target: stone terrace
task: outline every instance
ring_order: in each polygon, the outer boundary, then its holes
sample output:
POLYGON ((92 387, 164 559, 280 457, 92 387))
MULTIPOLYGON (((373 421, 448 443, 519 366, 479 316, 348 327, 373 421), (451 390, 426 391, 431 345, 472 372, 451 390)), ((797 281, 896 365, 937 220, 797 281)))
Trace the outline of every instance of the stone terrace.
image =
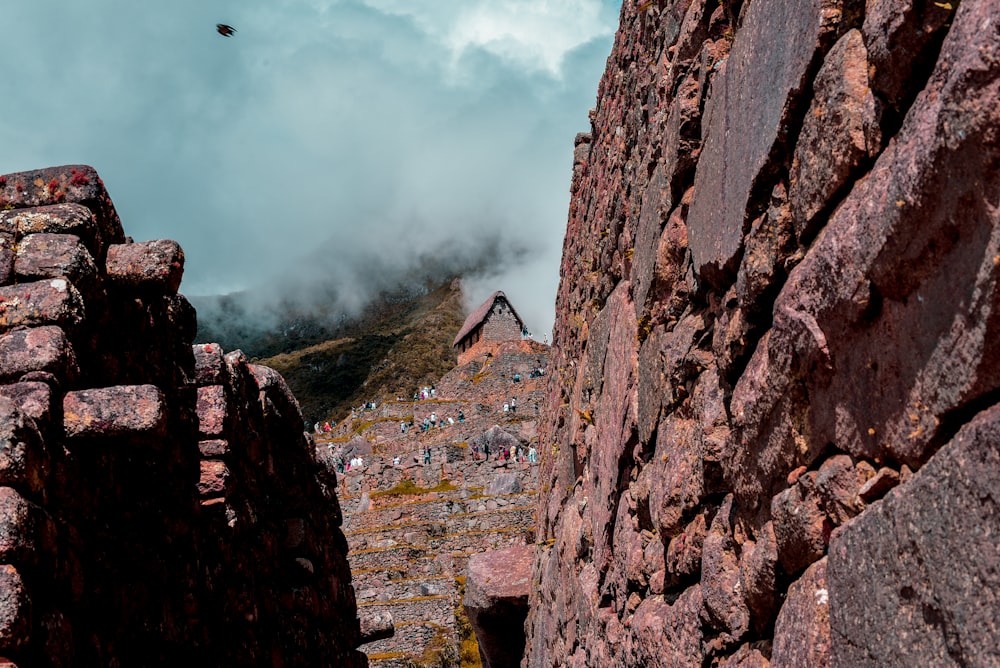
POLYGON ((361 453, 365 464, 339 475, 339 494, 344 514, 344 529, 350 548, 349 558, 361 617, 390 613, 395 623, 395 636, 365 645, 371 665, 388 668, 445 660, 444 665, 458 665, 458 646, 462 639, 461 598, 467 561, 471 554, 534 542, 537 465, 496 459, 499 443, 538 446, 536 432, 537 407, 548 376, 530 378, 534 369, 547 365, 548 347, 529 341, 512 341, 489 347, 490 353, 452 370, 435 385, 436 397, 421 401, 393 401, 377 404, 375 410, 356 410, 354 418, 341 422, 329 438, 318 440, 319 455, 328 463, 361 453), (432 412, 456 423, 422 432, 419 424, 432 412), (490 459, 476 458, 473 445, 491 442, 490 459), (516 397, 518 410, 504 413, 501 406, 516 397), (412 420, 415 426, 401 434, 400 422, 412 420), (425 463, 424 449, 431 449, 431 463, 425 463), (461 409, 466 421, 456 421, 461 409))

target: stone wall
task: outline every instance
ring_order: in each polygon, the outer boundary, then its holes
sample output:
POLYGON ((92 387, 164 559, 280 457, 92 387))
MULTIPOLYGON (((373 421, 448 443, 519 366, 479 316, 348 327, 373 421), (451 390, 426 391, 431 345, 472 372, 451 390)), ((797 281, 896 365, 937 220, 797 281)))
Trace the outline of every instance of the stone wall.
POLYGON ((196 328, 195 311, 177 291, 183 270, 184 252, 171 241, 135 243, 127 239, 101 180, 90 167, 72 166, 0 176, 0 564, 0 655, 23 666, 128 665, 367 665, 358 651, 359 632, 334 479, 323 475, 297 406, 282 378, 270 369, 249 364, 239 351, 227 355, 216 345, 191 346, 196 328))
POLYGON ((553 348, 552 381, 539 437, 542 447, 537 558, 528 620, 526 666, 992 665, 1000 661, 995 599, 1000 515, 988 499, 998 447, 995 404, 1000 386, 997 278, 1000 264, 1000 2, 923 3, 912 0, 625 0, 617 39, 592 112, 592 132, 577 136, 553 348))
POLYGON ((482 340, 489 342, 516 341, 521 339, 521 325, 510 305, 503 298, 497 298, 484 321, 482 328, 482 340))

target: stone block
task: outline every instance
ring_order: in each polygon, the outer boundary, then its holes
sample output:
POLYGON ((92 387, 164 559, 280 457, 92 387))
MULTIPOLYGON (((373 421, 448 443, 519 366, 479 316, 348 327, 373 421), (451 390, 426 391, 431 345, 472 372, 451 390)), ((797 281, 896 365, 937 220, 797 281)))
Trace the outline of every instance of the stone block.
POLYGON ((225 494, 227 482, 230 474, 228 468, 224 462, 217 460, 204 460, 200 462, 200 474, 199 481, 197 486, 199 494, 204 497, 217 496, 225 494))
POLYGON ((11 485, 23 490, 27 489, 35 493, 41 491, 49 463, 47 454, 35 424, 25 416, 13 401, 0 394, 0 485, 11 485))
POLYGON ((199 427, 199 432, 202 438, 211 439, 223 436, 226 430, 228 417, 228 406, 226 398, 225 387, 221 385, 198 387, 197 394, 197 412, 199 427))
POLYGON ((47 383, 38 381, 28 381, 0 386, 0 395, 11 400, 24 415, 34 420, 37 425, 43 427, 49 424, 52 413, 52 403, 53 399, 51 386, 47 383))
POLYGON ((216 343, 192 345, 195 363, 194 382, 200 386, 221 384, 225 368, 222 347, 216 343))
POLYGON ((29 502, 11 487, 0 487, 0 563, 11 563, 23 566, 34 562, 39 555, 35 555, 38 526, 40 522, 40 509, 29 502))
POLYGON ((480 651, 485 668, 514 668, 519 665, 525 647, 524 623, 527 613, 535 551, 533 546, 518 546, 507 549, 474 554, 469 558, 466 585, 466 592, 463 604, 479 641, 480 651))
POLYGON ((775 145, 784 140, 790 113, 808 91, 808 75, 816 54, 832 37, 839 18, 840 0, 776 0, 769 3, 750 3, 723 70, 715 75, 706 107, 703 131, 704 142, 695 177, 694 194, 687 221, 689 243, 695 268, 702 278, 721 285, 724 273, 735 272, 734 262, 741 249, 744 235, 749 224, 748 211, 755 185, 767 170, 775 145))
POLYGON ((229 444, 227 440, 221 439, 211 439, 199 441, 199 450, 202 456, 206 458, 220 458, 226 456, 229 452, 229 444))
POLYGON ((833 525, 823 511, 819 497, 811 483, 816 474, 812 472, 803 476, 798 483, 772 498, 771 510, 778 557, 786 573, 795 574, 824 555, 833 525))
POLYGON ((145 439, 162 435, 166 425, 166 403, 162 392, 155 385, 125 385, 69 392, 63 398, 63 421, 65 434, 69 438, 110 438, 131 437, 145 439))
POLYGON ((0 332, 19 327, 33 327, 43 325, 58 325, 70 330, 82 322, 85 315, 83 300, 74 286, 63 277, 0 287, 0 332))
MULTIPOLYGON (((813 668, 824 668, 831 665, 830 658, 831 647, 830 604, 827 583, 827 560, 823 559, 811 565, 789 588, 775 624, 770 668, 797 668, 804 665, 813 668)), ((860 667, 866 663, 853 664, 860 667)))
POLYGON ((814 94, 795 148, 790 175, 789 195, 795 231, 799 239, 809 240, 818 229, 814 218, 831 204, 835 195, 844 188, 865 161, 877 154, 880 147, 880 131, 875 109, 875 99, 869 87, 867 54, 861 32, 852 29, 840 39, 828 54, 813 83, 814 94))
POLYGON ((828 559, 831 635, 850 641, 833 643, 832 666, 900 665, 929 666, 994 666, 1000 658, 1000 628, 996 623, 1000 600, 1000 552, 996 549, 1000 528, 1000 513, 996 498, 1000 483, 1000 407, 994 406, 975 416, 912 477, 832 534, 828 559))
POLYGON ((98 270, 88 250, 75 235, 63 234, 38 233, 26 236, 18 243, 14 268, 14 272, 20 281, 29 281, 62 277, 66 278, 76 287, 85 291, 96 283, 98 270))
POLYGON ((19 239, 31 234, 46 233, 77 236, 93 255, 100 255, 100 236, 95 215, 91 210, 81 204, 57 204, 53 205, 13 210, 0 213, 0 232, 7 231, 15 238, 19 239))
POLYGON ((148 242, 111 245, 107 250, 106 269, 108 278, 115 287, 170 294, 177 292, 183 275, 184 261, 184 252, 174 240, 157 240, 148 242))
POLYGON ((31 599, 20 574, 14 566, 4 563, 0 568, 0 652, 14 652, 28 645, 30 640, 31 624, 31 599))
POLYGON ((74 351, 63 330, 56 326, 44 326, 28 329, 20 329, 0 335, 0 379, 12 380, 32 372, 47 372, 64 381, 73 381, 79 373, 76 357, 74 351))

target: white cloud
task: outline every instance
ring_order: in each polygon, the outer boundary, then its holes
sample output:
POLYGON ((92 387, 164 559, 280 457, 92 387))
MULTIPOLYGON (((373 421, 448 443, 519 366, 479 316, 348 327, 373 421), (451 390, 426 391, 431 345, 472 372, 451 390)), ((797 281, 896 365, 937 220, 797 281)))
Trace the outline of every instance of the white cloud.
POLYGON ((380 11, 409 17, 430 37, 447 46, 451 52, 453 64, 457 64, 469 49, 481 49, 528 72, 543 72, 559 78, 566 53, 595 39, 612 35, 614 28, 613 9, 608 3, 596 0, 363 0, 366 4, 380 11))

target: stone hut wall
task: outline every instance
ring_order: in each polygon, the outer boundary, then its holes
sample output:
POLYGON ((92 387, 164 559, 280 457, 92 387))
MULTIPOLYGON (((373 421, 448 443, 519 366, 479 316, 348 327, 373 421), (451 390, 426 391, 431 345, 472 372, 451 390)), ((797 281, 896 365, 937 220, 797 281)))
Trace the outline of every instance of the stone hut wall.
POLYGON ((495 342, 517 340, 521 339, 521 325, 509 303, 502 299, 497 299, 486 318, 482 327, 482 340, 489 342, 495 342))
POLYGON ((993 502, 1000 445, 1000 289, 1000 0, 927 3, 914 0, 624 0, 616 42, 599 89, 590 132, 578 136, 556 314, 550 391, 541 429, 539 540, 527 626, 527 666, 769 666, 996 665, 1000 660, 998 612, 1000 513, 993 502))
POLYGON ((197 324, 194 310, 178 292, 185 255, 174 241, 134 243, 127 239, 100 177, 88 166, 70 166, 0 176, 0 552, 0 653, 16 666, 170 665, 363 666, 355 604, 334 480, 323 476, 295 401, 277 372, 247 363, 241 352, 226 354, 216 345, 192 346, 197 324))

